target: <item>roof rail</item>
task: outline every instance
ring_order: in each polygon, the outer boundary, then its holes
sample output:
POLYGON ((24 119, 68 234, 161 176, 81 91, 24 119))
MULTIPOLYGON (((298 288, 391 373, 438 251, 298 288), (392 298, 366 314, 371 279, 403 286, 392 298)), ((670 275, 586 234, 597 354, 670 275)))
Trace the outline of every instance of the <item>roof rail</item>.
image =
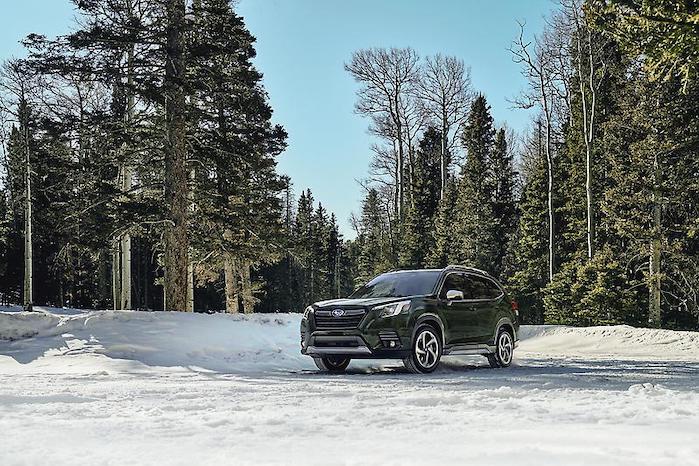
POLYGON ((473 272, 485 275, 490 276, 490 275, 487 271, 473 267, 459 265, 451 264, 453 265, 449 265, 444 269, 447 270, 461 270, 466 271, 473 272))

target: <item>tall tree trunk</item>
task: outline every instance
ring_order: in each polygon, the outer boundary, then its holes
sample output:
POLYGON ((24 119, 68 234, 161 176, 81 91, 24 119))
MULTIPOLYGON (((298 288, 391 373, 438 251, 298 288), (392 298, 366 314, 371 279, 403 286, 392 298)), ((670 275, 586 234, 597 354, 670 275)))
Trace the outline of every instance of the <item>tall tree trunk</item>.
POLYGON ((30 152, 29 141, 30 143, 26 103, 24 112, 23 110, 24 126, 25 160, 25 224, 24 247, 24 309, 30 312, 33 308, 33 250, 32 227, 33 220, 32 215, 32 197, 31 174, 30 152))
MULTIPOLYGON (((129 231, 123 233, 120 239, 120 251, 121 255, 120 268, 121 309, 132 309, 133 305, 132 298, 132 276, 131 272, 132 254, 132 241, 129 231)), ((127 93, 126 126, 128 132, 133 124, 135 108, 135 102, 134 93, 132 88, 134 83, 133 71, 134 61, 134 45, 131 45, 127 54, 127 93)), ((131 168, 128 160, 124 160, 121 191, 128 194, 132 188, 132 177, 131 168)), ((130 13, 132 10, 131 0, 127 0, 127 7, 130 13)), ((127 159, 130 154, 125 154, 127 159)))
POLYGON ((184 31, 185 7, 185 0, 166 0, 167 22, 167 50, 165 80, 166 120, 167 138, 165 152, 164 198, 167 211, 168 223, 165 230, 165 293, 167 310, 185 311, 187 307, 188 246, 187 225, 188 195, 186 149, 186 123, 185 90, 183 84, 185 77, 185 64, 183 35, 184 31))
POLYGON ((549 231, 549 239, 548 243, 549 255, 549 281, 550 283, 553 279, 555 268, 555 238, 554 234, 555 228, 553 198, 553 162, 550 145, 551 132, 550 121, 547 121, 546 128, 546 147, 548 180, 547 193, 548 209, 549 231))
POLYGON ((649 276, 649 326, 659 328, 661 324, 661 218, 660 168, 657 153, 654 159, 654 186, 652 195, 653 217, 652 237, 650 247, 649 276))
POLYGON ((403 128, 400 116, 400 109, 398 99, 398 93, 394 97, 394 105, 395 111, 393 117, 393 122, 396 127, 396 136, 398 149, 397 156, 397 177, 396 181, 397 185, 397 217, 400 221, 403 215, 404 195, 404 155, 403 132, 403 128))
POLYGON ((187 268, 187 305, 186 312, 194 312, 194 266, 190 258, 187 268))
MULTIPOLYGON (((120 244, 120 268, 120 309, 132 309, 132 286, 131 275, 132 243, 130 234, 127 232, 122 234, 119 242, 120 244)), ((131 174, 128 165, 123 166, 122 191, 127 193, 131 188, 131 174)))
POLYGON ((581 97, 583 120, 583 135, 585 143, 586 157, 586 179, 585 183, 586 195, 586 213, 587 221, 586 230, 588 259, 593 259, 595 251, 595 217, 592 180, 592 153, 594 137, 594 122, 596 110, 597 87, 594 82, 595 70, 595 59, 592 47, 592 34, 587 27, 587 50, 586 59, 588 60, 587 87, 590 93, 591 101, 588 106, 588 101, 583 78, 583 70, 582 66, 583 56, 582 36, 584 31, 578 13, 577 3, 573 1, 573 15, 576 27, 575 36, 575 41, 577 48, 577 60, 579 89, 581 97))
POLYGON ((551 115, 548 106, 548 101, 545 92, 545 86, 542 79, 541 87, 544 115, 546 119, 545 136, 545 151, 547 162, 547 201, 549 232, 548 244, 549 262, 549 283, 553 280, 555 269, 555 224, 553 198, 553 185, 554 181, 553 172, 554 169, 553 158, 551 151, 551 115))
POLYGON ((440 200, 443 199, 446 186, 447 170, 446 149, 447 151, 447 124, 446 126, 447 119, 446 110, 443 105, 442 118, 442 131, 441 138, 440 161, 440 176, 441 180, 440 191, 440 200))
POLYGON ((241 261, 241 268, 240 272, 241 278, 242 295, 243 307, 243 311, 246 315, 254 312, 254 299, 252 291, 251 277, 250 272, 251 265, 249 260, 245 259, 241 261))
POLYGON ((238 279, 237 260, 229 253, 225 253, 224 258, 225 295, 226 313, 239 313, 239 294, 238 279))
POLYGON ((120 251, 121 247, 121 243, 118 238, 115 238, 112 243, 112 301, 114 310, 118 310, 120 305, 121 287, 121 264, 120 260, 121 256, 120 251))

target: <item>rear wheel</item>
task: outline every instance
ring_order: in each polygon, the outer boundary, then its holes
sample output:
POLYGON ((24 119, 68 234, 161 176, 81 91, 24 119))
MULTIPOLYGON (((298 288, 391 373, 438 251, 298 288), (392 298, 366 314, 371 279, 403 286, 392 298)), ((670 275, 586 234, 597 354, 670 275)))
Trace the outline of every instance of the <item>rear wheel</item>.
POLYGON ((416 332, 410 356, 404 358, 404 364, 412 373, 429 373, 435 370, 438 364, 442 354, 442 343, 439 334, 434 327, 426 324, 420 326, 416 332))
POLYGON ((503 327, 499 329, 496 339, 496 344, 495 353, 487 356, 489 363, 492 368, 507 367, 511 364, 514 352, 514 340, 510 331, 503 327))
POLYGON ((345 356, 327 355, 328 356, 316 357, 313 358, 316 365, 319 369, 323 371, 334 372, 344 372, 348 366, 351 360, 351 358, 345 356))

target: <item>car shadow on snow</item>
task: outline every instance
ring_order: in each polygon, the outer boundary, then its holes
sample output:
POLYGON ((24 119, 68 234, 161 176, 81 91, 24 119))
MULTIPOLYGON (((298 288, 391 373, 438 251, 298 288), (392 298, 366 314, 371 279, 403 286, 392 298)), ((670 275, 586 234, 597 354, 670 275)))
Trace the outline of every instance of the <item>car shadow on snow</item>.
POLYGON ((486 361, 481 363, 478 359, 458 359, 448 358, 441 362, 438 368, 431 374, 412 374, 398 362, 379 365, 361 361, 353 362, 344 374, 330 374, 318 371, 300 371, 289 375, 293 377, 335 380, 346 380, 350 382, 371 381, 385 379, 404 379, 420 385, 468 384, 475 388, 490 388, 506 385, 542 389, 552 389, 567 388, 601 390, 626 390, 631 385, 645 383, 660 384, 668 388, 693 391, 699 389, 699 362, 603 359, 567 358, 518 358, 511 367, 491 369, 486 361))

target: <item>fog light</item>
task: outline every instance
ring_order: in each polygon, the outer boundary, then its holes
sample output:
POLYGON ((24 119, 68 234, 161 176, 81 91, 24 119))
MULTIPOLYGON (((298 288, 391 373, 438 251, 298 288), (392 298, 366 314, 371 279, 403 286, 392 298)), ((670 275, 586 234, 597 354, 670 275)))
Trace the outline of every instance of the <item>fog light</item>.
POLYGON ((396 342, 394 341, 390 341, 389 345, 392 349, 393 348, 396 346, 396 342))

